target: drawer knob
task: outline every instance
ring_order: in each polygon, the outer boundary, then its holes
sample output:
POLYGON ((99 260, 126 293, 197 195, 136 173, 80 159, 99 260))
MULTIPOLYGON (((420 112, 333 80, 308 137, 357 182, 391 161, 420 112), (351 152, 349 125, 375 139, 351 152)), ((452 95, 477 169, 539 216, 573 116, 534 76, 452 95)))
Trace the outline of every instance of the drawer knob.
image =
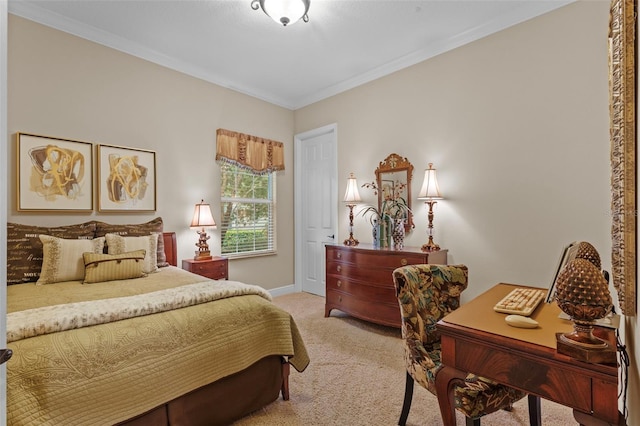
POLYGON ((342 268, 341 269, 341 265, 339 265, 336 267, 337 271, 337 272, 341 272, 342 268))
POLYGON ((336 255, 337 258, 341 258, 342 253, 341 252, 337 252, 336 255))
POLYGON ((408 263, 408 261, 404 258, 400 260, 402 261, 400 262, 402 266, 406 266, 408 263))
POLYGON ((338 280, 337 283, 337 287, 341 287, 342 283, 341 280, 338 280))

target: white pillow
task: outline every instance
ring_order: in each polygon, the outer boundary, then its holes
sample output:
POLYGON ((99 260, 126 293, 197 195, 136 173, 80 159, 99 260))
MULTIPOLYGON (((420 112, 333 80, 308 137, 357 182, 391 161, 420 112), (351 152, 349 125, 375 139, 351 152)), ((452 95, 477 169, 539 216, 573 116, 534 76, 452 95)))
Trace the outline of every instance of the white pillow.
POLYGON ((39 279, 37 280, 36 284, 48 284, 65 281, 83 280, 84 276, 84 268, 83 253, 87 252, 96 253, 102 253, 104 248, 105 238, 103 237, 92 239, 64 239, 46 235, 38 235, 43 245, 43 261, 39 279))
POLYGON ((157 261, 157 247, 159 234, 155 233, 145 236, 129 237, 125 237, 115 234, 107 233, 105 236, 108 250, 108 254, 115 255, 142 249, 146 250, 145 256, 142 269, 144 273, 151 273, 158 270, 157 261))

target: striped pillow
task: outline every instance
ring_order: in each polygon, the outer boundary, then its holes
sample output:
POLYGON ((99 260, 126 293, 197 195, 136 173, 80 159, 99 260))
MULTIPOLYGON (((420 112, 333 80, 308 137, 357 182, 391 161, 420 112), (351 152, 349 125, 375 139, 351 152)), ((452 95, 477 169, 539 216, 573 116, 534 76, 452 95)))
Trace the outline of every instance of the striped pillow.
POLYGON ((107 281, 120 280, 143 277, 147 275, 143 271, 143 266, 146 252, 144 249, 114 255, 88 252, 83 254, 85 269, 84 283, 95 283, 107 281))

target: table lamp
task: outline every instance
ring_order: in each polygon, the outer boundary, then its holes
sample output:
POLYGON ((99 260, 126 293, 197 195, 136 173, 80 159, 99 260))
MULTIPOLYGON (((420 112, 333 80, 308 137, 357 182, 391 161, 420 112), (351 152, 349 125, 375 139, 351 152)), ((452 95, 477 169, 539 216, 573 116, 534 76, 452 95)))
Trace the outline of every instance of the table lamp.
POLYGON ((210 237, 206 233, 205 228, 216 228, 216 224, 211 211, 210 205, 201 200, 201 203, 196 204, 192 221, 190 227, 193 229, 198 229, 199 240, 195 245, 199 248, 195 253, 194 260, 210 260, 212 258, 207 241, 210 237))
POLYGON ((357 246, 359 243, 359 241, 353 237, 353 209, 356 204, 361 201, 361 199, 358 190, 357 181, 353 173, 350 173, 350 177, 348 178, 346 192, 343 200, 349 208, 349 218, 350 222, 349 227, 349 238, 344 241, 344 245, 351 246, 357 246))
POLYGON ((442 197, 438 186, 436 174, 436 169, 433 168, 433 164, 429 162, 428 166, 429 168, 425 170, 425 174, 423 184, 417 199, 424 200, 428 207, 428 242, 421 247, 421 250, 427 252, 441 250, 438 244, 434 243, 433 238, 433 221, 434 215, 432 206, 438 202, 436 200, 442 199, 442 197))

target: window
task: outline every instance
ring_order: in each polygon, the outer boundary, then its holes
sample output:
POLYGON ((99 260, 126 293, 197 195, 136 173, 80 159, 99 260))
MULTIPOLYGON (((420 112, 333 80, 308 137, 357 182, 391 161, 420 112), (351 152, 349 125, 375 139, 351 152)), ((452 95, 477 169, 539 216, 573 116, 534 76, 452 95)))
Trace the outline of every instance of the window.
POLYGON ((275 172, 259 174, 229 163, 221 163, 221 253, 226 256, 233 257, 239 257, 269 254, 275 253, 276 249, 275 238, 275 172))

